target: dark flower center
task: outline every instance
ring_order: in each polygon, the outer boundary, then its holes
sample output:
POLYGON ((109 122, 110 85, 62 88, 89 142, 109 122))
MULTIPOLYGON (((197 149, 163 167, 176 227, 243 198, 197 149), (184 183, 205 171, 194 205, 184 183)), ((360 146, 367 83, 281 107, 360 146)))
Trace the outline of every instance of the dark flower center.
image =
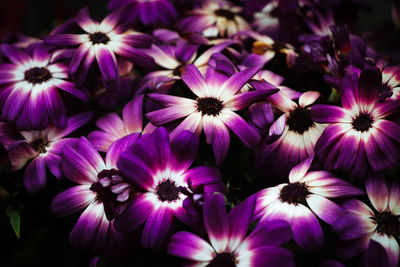
POLYGON ((232 12, 226 9, 219 9, 215 11, 215 15, 219 17, 223 17, 229 20, 233 20, 235 16, 235 13, 232 12))
POLYGON ((46 147, 48 146, 49 142, 47 138, 46 137, 42 137, 37 139, 32 142, 31 143, 31 144, 33 147, 39 154, 46 153, 46 147))
POLYGON ((100 32, 96 32, 94 33, 89 35, 90 41, 94 44, 99 44, 99 43, 103 44, 107 44, 110 40, 108 36, 104 33, 100 32))
POLYGON ((202 98, 198 98, 197 101, 197 109, 204 115, 210 115, 214 116, 218 115, 223 108, 222 102, 217 99, 213 97, 206 97, 202 98))
POLYGON ((377 231, 380 233, 386 234, 391 236, 398 237, 400 236, 400 216, 396 216, 394 215, 390 212, 381 212, 383 213, 378 213, 373 219, 376 221, 377 225, 377 231))
POLYGON ((233 254, 226 252, 222 253, 218 253, 214 258, 207 266, 208 267, 236 267, 235 258, 233 254))
POLYGON ((306 197, 309 193, 308 189, 307 188, 304 183, 301 183, 297 182, 295 183, 291 183, 282 188, 280 195, 281 200, 290 204, 306 204, 306 197))
POLYGON ((311 118, 311 114, 310 110, 306 107, 299 107, 290 112, 289 117, 287 120, 287 124, 289 128, 289 130, 294 131, 300 134, 301 134, 306 131, 312 126, 315 124, 311 118))
POLYGON ((184 67, 185 66, 181 65, 177 67, 173 70, 173 75, 176 76, 181 76, 181 75, 183 71, 184 67))
POLYGON ((169 202, 177 200, 179 197, 179 192, 180 192, 179 188, 175 185, 175 183, 168 179, 168 180, 165 181, 159 184, 156 191, 158 196, 161 201, 167 201, 169 202))
POLYGON ((35 84, 39 84, 47 81, 52 78, 52 76, 50 72, 47 68, 43 67, 35 67, 25 71, 24 75, 24 79, 30 83, 35 84))
POLYGON ((353 120, 352 124, 354 129, 361 132, 367 131, 368 129, 372 127, 373 120, 371 116, 370 115, 365 113, 361 113, 358 117, 353 120))

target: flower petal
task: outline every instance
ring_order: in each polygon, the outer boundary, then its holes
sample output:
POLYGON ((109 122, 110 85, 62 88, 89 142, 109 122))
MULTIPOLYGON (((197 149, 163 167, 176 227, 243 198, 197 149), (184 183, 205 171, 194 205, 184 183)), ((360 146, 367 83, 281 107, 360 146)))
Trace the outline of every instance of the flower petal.
POLYGON ((51 207, 50 208, 53 213, 57 216, 63 217, 74 213, 88 206, 94 199, 95 201, 96 193, 90 190, 90 185, 79 185, 70 188, 62 192, 55 196, 51 203, 51 207))
POLYGON ((144 248, 160 248, 168 242, 170 237, 173 232, 174 226, 174 221, 173 210, 167 205, 161 205, 158 209, 153 211, 149 216, 146 223, 142 234, 141 243, 144 248))
POLYGON ((173 255, 187 259, 198 261, 211 261, 214 257, 215 254, 213 248, 205 241, 201 238, 194 234, 189 232, 178 232, 172 236, 171 240, 168 247, 168 253, 173 255))
POLYGON ((224 199, 222 194, 213 194, 206 197, 203 209, 204 215, 204 225, 211 243, 216 252, 219 253, 224 252, 228 245, 229 239, 229 234, 228 217, 226 212, 225 203, 224 199))

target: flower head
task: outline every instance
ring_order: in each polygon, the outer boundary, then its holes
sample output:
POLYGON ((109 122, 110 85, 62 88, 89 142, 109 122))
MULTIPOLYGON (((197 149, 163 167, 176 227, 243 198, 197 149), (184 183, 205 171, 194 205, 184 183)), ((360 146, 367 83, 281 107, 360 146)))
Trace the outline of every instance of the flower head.
POLYGON ((241 12, 242 8, 223 0, 212 0, 204 2, 201 8, 191 11, 186 18, 182 19, 179 23, 179 27, 184 32, 200 32, 205 36, 210 38, 221 37, 230 37, 240 31, 247 30, 251 27, 248 24, 239 14, 241 12))
POLYGON ((359 78, 354 74, 347 76, 343 79, 341 94, 342 107, 327 105, 314 105, 311 110, 311 116, 313 120, 319 123, 332 123, 322 134, 315 147, 315 152, 327 170, 338 169, 348 171, 354 175, 363 178, 369 166, 376 171, 380 171, 391 168, 398 160, 399 156, 398 146, 400 141, 400 127, 386 118, 399 109, 400 101, 377 103, 378 95, 378 91, 381 86, 381 72, 376 68, 364 70, 361 74, 359 78))
POLYGON ((169 253, 189 260, 194 264, 202 266, 244 266, 248 267, 257 266, 277 266, 278 264, 282 266, 294 266, 293 257, 290 251, 278 246, 287 242, 291 237, 291 233, 289 225, 285 222, 279 220, 270 222, 267 224, 260 224, 249 234, 247 234, 253 214, 255 202, 255 195, 251 196, 242 203, 236 206, 227 215, 224 198, 221 194, 214 194, 206 197, 204 207, 204 225, 210 242, 209 243, 202 238, 192 233, 186 232, 177 232, 171 239, 168 249, 169 253))
POLYGON ((141 242, 145 248, 158 248, 163 246, 169 239, 173 231, 175 217, 182 221, 190 226, 196 218, 191 218, 200 214, 188 214, 184 202, 188 196, 187 192, 192 192, 202 186, 204 194, 224 191, 219 172, 216 168, 202 166, 191 168, 190 167, 196 156, 199 141, 197 136, 190 132, 184 131, 170 142, 167 131, 163 128, 159 128, 152 133, 144 135, 132 146, 120 156, 117 165, 122 174, 134 184, 141 188, 141 194, 134 198, 131 204, 121 215, 116 218, 116 227, 123 232, 130 232, 144 224, 141 242))
POLYGON ((344 216, 340 217, 334 224, 334 229, 344 243, 339 249, 344 258, 350 258, 364 251, 368 252, 371 248, 371 242, 375 241, 383 247, 388 259, 388 266, 398 266, 400 250, 398 240, 400 236, 400 184, 393 182, 391 185, 386 183, 383 178, 373 175, 368 178, 366 182, 366 189, 369 200, 371 202, 373 209, 365 203, 355 199, 346 201, 342 206, 348 213, 344 216))
POLYGON ((322 247, 324 240, 323 232, 317 217, 331 225, 344 213, 341 207, 328 198, 333 198, 358 195, 362 193, 362 191, 354 187, 349 183, 335 177, 331 173, 324 171, 308 171, 313 160, 312 156, 296 166, 290 171, 289 178, 289 183, 285 183, 269 188, 264 189, 257 193, 258 197, 255 213, 255 217, 267 221, 277 219, 282 219, 286 221, 291 225, 293 232, 293 238, 297 245, 306 251, 314 251, 322 247))
POLYGON ((262 90, 239 93, 240 90, 257 72, 262 66, 248 68, 236 73, 229 77, 222 74, 215 68, 208 68, 205 79, 195 65, 187 65, 184 69, 182 76, 183 80, 189 88, 195 95, 197 99, 192 99, 169 95, 159 94, 149 94, 150 98, 165 105, 165 108, 150 112, 146 114, 147 118, 156 126, 163 125, 184 118, 184 119, 171 133, 172 138, 184 130, 188 130, 200 134, 203 128, 206 136, 207 143, 212 144, 217 164, 221 163, 225 158, 229 148, 230 141, 228 128, 236 134, 246 146, 250 147, 255 145, 259 142, 260 137, 256 131, 241 117, 234 112, 245 108, 251 104, 266 97, 278 91, 273 85, 262 90))
MULTIPOLYGON (((326 125, 314 122, 311 116, 310 111, 314 103, 320 96, 319 92, 313 91, 309 91, 301 94, 297 103, 289 98, 284 92, 281 91, 276 94, 268 97, 270 104, 283 113, 269 128, 269 136, 253 151, 256 159, 256 166, 262 171, 273 177, 277 177, 281 178, 287 176, 291 168, 305 159, 314 155, 314 148, 318 139, 326 127, 326 125)), ((258 116, 257 112, 254 116, 258 116)))
MULTIPOLYGON (((105 160, 104 160, 89 141, 85 137, 81 137, 79 140, 63 149, 62 171, 65 176, 72 181, 79 184, 70 188, 56 196, 53 200, 51 206, 51 210, 58 216, 65 216, 79 211, 85 209, 82 213, 70 234, 70 241, 73 246, 87 250, 102 251, 114 239, 123 240, 123 235, 114 229, 114 219, 118 215, 125 209, 129 199, 133 197, 137 192, 134 186, 125 179, 117 167, 117 161, 120 153, 137 140, 135 139, 128 140, 122 145, 112 145, 107 152, 105 160)), ((115 243, 120 245, 123 241, 115 243)))
POLYGON ((67 122, 66 110, 58 89, 65 91, 82 100, 87 100, 86 94, 75 88, 74 84, 68 81, 67 66, 62 63, 57 63, 57 58, 56 53, 50 53, 47 47, 41 44, 35 45, 31 54, 4 43, 0 48, 11 62, 9 63, 0 64, 0 84, 1 88, 0 105, 2 109, 2 120, 10 122, 14 122, 19 129, 24 130, 43 130, 51 123, 57 127, 65 127, 67 122))
POLYGON ((58 178, 62 178, 61 171, 61 156, 62 150, 65 145, 70 144, 76 140, 75 138, 63 138, 84 124, 92 117, 92 113, 88 112, 72 116, 67 121, 67 125, 63 128, 58 128, 52 125, 41 131, 17 131, 14 129, 11 131, 12 126, 0 121, 0 134, 2 137, 2 142, 8 151, 8 155, 12 165, 13 170, 18 170, 26 166, 23 178, 23 182, 27 190, 31 193, 36 193, 44 188, 46 184, 46 167, 52 174, 58 178))
POLYGON ((103 79, 108 88, 113 89, 119 87, 119 75, 116 54, 125 59, 142 66, 152 66, 153 60, 137 48, 149 48, 151 41, 151 37, 145 34, 128 30, 125 23, 118 24, 121 18, 118 10, 113 12, 103 19, 101 23, 93 21, 90 17, 86 8, 83 8, 76 17, 75 21, 84 32, 83 34, 58 33, 44 38, 46 44, 59 47, 72 47, 79 46, 76 50, 71 60, 69 68, 69 75, 76 76, 78 84, 84 81, 88 71, 94 60, 96 60, 103 79))

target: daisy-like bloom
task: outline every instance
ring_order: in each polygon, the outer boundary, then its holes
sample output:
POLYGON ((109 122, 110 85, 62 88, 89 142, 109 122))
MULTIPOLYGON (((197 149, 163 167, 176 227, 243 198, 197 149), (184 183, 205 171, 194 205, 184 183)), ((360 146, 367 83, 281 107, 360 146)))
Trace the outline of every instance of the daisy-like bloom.
POLYGON ((19 129, 24 130, 43 130, 51 123, 58 127, 65 127, 67 122, 67 116, 63 101, 57 89, 60 89, 69 93, 82 100, 88 99, 83 92, 75 88, 72 82, 67 81, 68 76, 67 71, 67 66, 61 63, 57 63, 56 58, 50 53, 44 45, 36 45, 33 50, 31 55, 25 52, 7 44, 2 44, 1 50, 11 62, 0 64, 0 106, 2 110, 2 120, 10 122, 14 122, 19 129))
POLYGON ((256 167, 270 176, 280 178, 286 177, 292 167, 314 154, 314 146, 327 125, 316 123, 311 119, 310 110, 314 102, 319 98, 320 94, 314 91, 309 91, 300 95, 298 104, 289 98, 284 92, 280 92, 267 98, 271 105, 283 113, 269 128, 269 135, 260 146, 255 149, 254 153, 256 160, 256 167))
POLYGON ((189 12, 187 17, 182 19, 179 23, 179 28, 184 32, 200 32, 206 37, 210 38, 221 37, 230 37, 240 31, 249 30, 250 26, 248 24, 239 14, 242 10, 242 8, 234 5, 224 0, 211 0, 209 1, 205 1, 202 7, 189 12))
POLYGON ((373 174, 366 180, 366 191, 373 208, 358 200, 354 199, 347 201, 341 206, 349 213, 341 217, 334 223, 334 229, 340 239, 345 242, 338 247, 342 256, 347 259, 352 257, 364 251, 368 252, 372 241, 379 243, 385 249, 389 264, 380 266, 388 266, 393 267, 398 266, 400 251, 399 247, 400 229, 400 185, 394 182, 387 184, 382 177, 373 174))
POLYGON ((300 163, 291 170, 289 176, 289 183, 285 183, 269 188, 263 189, 257 193, 258 196, 255 213, 255 218, 262 221, 267 220, 282 219, 286 221, 290 224, 293 231, 293 238, 297 245, 306 251, 314 251, 320 248, 324 242, 323 232, 317 217, 329 224, 332 225, 344 212, 340 206, 333 202, 330 198, 334 198, 358 195, 364 192, 354 187, 349 183, 335 177, 331 173, 324 171, 308 171, 312 162, 313 158, 311 157, 300 163))
POLYGON ((140 188, 142 193, 136 197, 127 209, 116 218, 115 226, 122 232, 131 232, 144 224, 141 241, 143 248, 159 248, 166 245, 173 232, 175 217, 189 225, 192 221, 192 216, 201 216, 198 214, 188 213, 184 204, 185 199, 188 198, 188 193, 192 193, 201 187, 205 195, 215 192, 223 192, 224 188, 217 168, 202 166, 190 168, 197 154, 199 141, 197 136, 188 131, 184 131, 170 142, 167 131, 163 128, 159 128, 152 133, 144 135, 132 146, 125 152, 120 155, 117 166, 124 176, 140 188))
POLYGON ((78 84, 82 83, 85 79, 88 71, 94 60, 96 60, 103 79, 108 88, 113 89, 118 88, 119 84, 119 76, 117 60, 115 54, 140 66, 151 66, 155 63, 151 58, 137 48, 148 48, 151 43, 151 37, 145 34, 128 30, 125 23, 118 24, 120 20, 120 11, 115 11, 108 15, 101 23, 93 21, 89 16, 87 8, 83 8, 76 17, 75 21, 84 32, 83 34, 78 34, 60 33, 44 37, 44 41, 49 45, 60 47, 72 47, 79 46, 76 50, 71 60, 69 68, 69 75, 76 76, 76 80, 78 84))
POLYGON ((397 66, 389 66, 384 68, 381 66, 379 66, 381 70, 382 74, 382 88, 380 91, 379 101, 381 102, 387 100, 399 100, 400 98, 400 65, 395 65, 397 66))
POLYGON ((96 121, 96 125, 101 130, 96 130, 87 135, 90 141, 98 151, 106 152, 114 142, 124 143, 131 138, 136 138, 137 134, 152 132, 152 127, 148 126, 142 129, 142 118, 143 94, 133 99, 124 106, 122 113, 122 118, 115 113, 111 113, 104 116, 96 121))
MULTIPOLYGON (((119 244, 123 241, 115 242, 115 240, 123 240, 123 235, 114 229, 114 218, 125 209, 129 199, 137 194, 134 186, 123 177, 117 167, 117 161, 120 153, 137 140, 135 139, 130 139, 122 145, 112 145, 107 152, 105 160, 104 160, 89 141, 85 137, 81 137, 80 139, 71 144, 64 147, 62 157, 62 172, 68 179, 78 184, 62 192, 55 197, 51 204, 51 210, 57 216, 63 217, 77 212, 84 209, 82 213, 70 234, 70 241, 72 246, 86 250, 101 251, 111 242, 119 244)), ((136 137, 140 137, 137 133, 136 137)))
POLYGON ((326 170, 338 169, 351 172, 355 176, 363 178, 369 165, 374 171, 380 171, 391 168, 399 159, 398 148, 400 141, 400 127, 393 122, 385 118, 399 109, 400 101, 394 101, 381 103, 377 103, 379 89, 382 85, 381 74, 378 68, 372 68, 362 71, 358 79, 357 74, 348 75, 344 78, 342 83, 341 96, 342 107, 327 105, 314 105, 311 110, 311 116, 314 121, 318 123, 332 123, 323 133, 319 139, 315 147, 315 152, 326 170))
POLYGON ((23 182, 27 190, 31 193, 36 193, 44 188, 46 184, 46 167, 56 178, 61 178, 61 156, 62 148, 67 144, 73 142, 76 138, 63 138, 80 127, 88 121, 92 117, 92 113, 88 112, 72 116, 68 119, 66 127, 62 128, 58 128, 52 125, 41 131, 10 131, 11 125, 1 122, 0 125, 0 139, 5 146, 14 171, 19 170, 27 165, 23 178, 23 182))
POLYGON ((177 13, 174 6, 170 2, 169 0, 111 0, 108 5, 108 9, 113 10, 126 7, 128 13, 131 19, 136 19, 138 16, 140 20, 144 25, 154 25, 160 22, 165 25, 170 25, 174 23, 177 16, 177 13))
POLYGON ((210 57, 215 53, 220 52, 230 45, 237 43, 233 41, 228 40, 213 46, 197 57, 197 50, 198 46, 183 42, 179 42, 173 46, 158 46, 153 44, 150 49, 143 49, 143 51, 154 59, 156 64, 157 64, 166 70, 158 70, 151 72, 141 79, 135 94, 141 93, 148 88, 152 90, 158 89, 163 85, 170 87, 174 85, 175 81, 180 80, 184 66, 191 63, 197 67, 203 73, 205 73, 210 57))
POLYGON ((253 214, 256 199, 254 195, 249 197, 248 199, 236 206, 227 215, 224 198, 221 194, 214 194, 206 197, 203 208, 205 229, 207 233, 209 242, 198 236, 189 232, 177 232, 171 239, 168 249, 168 253, 190 260, 185 266, 236 267, 271 266, 294 266, 293 254, 288 250, 279 246, 290 240, 291 236, 291 231, 289 225, 282 220, 272 221, 267 224, 258 224, 252 232, 247 235, 253 214))
POLYGON ((260 64, 265 64, 273 58, 277 53, 286 54, 286 62, 288 66, 293 66, 296 60, 297 54, 294 47, 292 45, 280 42, 275 42, 273 39, 266 35, 263 35, 253 31, 244 31, 238 33, 238 36, 245 36, 250 38, 254 40, 252 47, 251 53, 241 61, 241 64, 248 66, 252 66, 260 64))
POLYGON ((272 0, 267 4, 263 7, 261 11, 254 13, 254 20, 252 25, 257 31, 258 32, 271 35, 274 36, 277 34, 279 27, 279 16, 278 18, 279 10, 279 1, 277 0, 272 0))
POLYGON ((220 164, 226 156, 229 148, 230 140, 228 128, 236 134, 246 146, 251 147, 257 144, 260 140, 259 134, 242 118, 235 111, 241 110, 253 103, 279 91, 274 86, 270 86, 268 89, 243 93, 239 92, 242 87, 259 71, 262 66, 248 68, 234 74, 230 77, 223 75, 214 68, 208 67, 205 79, 201 74, 199 70, 193 65, 186 65, 181 76, 183 81, 195 95, 197 99, 192 99, 169 95, 159 94, 149 94, 150 98, 162 104, 167 107, 145 114, 152 124, 159 126, 181 119, 185 118, 171 133, 172 139, 185 129, 200 135, 203 128, 208 144, 212 144, 217 165, 220 164))

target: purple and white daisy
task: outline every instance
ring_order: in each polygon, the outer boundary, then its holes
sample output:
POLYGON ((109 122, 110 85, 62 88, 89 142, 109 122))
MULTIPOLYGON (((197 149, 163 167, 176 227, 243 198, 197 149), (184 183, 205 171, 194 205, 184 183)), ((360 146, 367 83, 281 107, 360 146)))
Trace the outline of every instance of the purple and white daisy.
POLYGON ((146 67, 152 66, 154 62, 151 58, 137 48, 148 48, 151 43, 151 37, 145 34, 128 30, 126 23, 120 23, 120 11, 115 11, 110 14, 99 23, 92 20, 89 15, 87 8, 83 8, 76 17, 75 21, 83 31, 83 34, 58 33, 43 38, 46 44, 58 47, 72 47, 79 46, 72 57, 68 72, 72 76, 76 76, 76 83, 81 84, 85 79, 88 71, 94 60, 96 60, 104 82, 108 88, 114 89, 119 87, 119 75, 116 54, 121 57, 138 65, 146 67))
POLYGON ((205 229, 207 233, 209 242, 202 238, 190 232, 179 232, 173 235, 168 247, 168 253, 190 260, 185 266, 229 266, 236 267, 271 266, 294 266, 294 261, 292 253, 288 250, 279 246, 290 240, 291 236, 290 226, 282 220, 272 221, 267 224, 258 224, 254 230, 247 235, 253 214, 256 199, 254 195, 249 197, 248 199, 236 206, 227 214, 223 195, 219 194, 213 194, 206 197, 203 208, 205 229))
POLYGON ((82 100, 87 100, 87 97, 83 91, 76 89, 73 83, 68 81, 67 66, 62 63, 57 62, 57 56, 49 52, 47 48, 43 45, 35 45, 31 55, 8 44, 3 44, 0 49, 11 62, 0 64, 0 106, 2 110, 2 120, 15 123, 20 130, 43 130, 51 123, 58 127, 65 127, 67 122, 66 110, 58 89, 65 91, 82 100))
POLYGON ((289 98, 283 91, 268 97, 271 106, 284 113, 269 127, 269 136, 254 151, 254 155, 256 159, 256 164, 257 168, 273 177, 282 178, 287 176, 291 168, 305 159, 314 155, 314 146, 322 133, 326 127, 324 124, 316 123, 311 119, 310 110, 313 104, 320 96, 319 92, 313 91, 306 92, 300 95, 298 104, 289 98))
POLYGON ((153 44, 150 49, 142 49, 145 53, 152 57, 157 65, 161 66, 165 70, 157 70, 149 73, 144 77, 141 80, 138 85, 138 89, 136 90, 136 94, 142 93, 146 89, 165 91, 159 88, 166 84, 165 88, 168 89, 175 84, 175 81, 180 80, 184 66, 192 63, 194 65, 199 69, 201 73, 205 73, 210 57, 215 53, 220 52, 230 45, 234 44, 236 42, 227 40, 217 45, 213 46, 198 56, 197 51, 198 46, 183 42, 179 42, 174 46, 165 46, 167 45, 159 46, 153 44))
POLYGON ((348 213, 344 216, 338 218, 333 227, 340 239, 345 242, 338 247, 342 256, 347 259, 352 257, 364 251, 368 252, 373 241, 377 242, 383 247, 388 259, 388 265, 381 265, 393 267, 398 266, 400 251, 399 247, 400 229, 400 185, 394 182, 387 184, 382 177, 372 176, 366 180, 366 189, 369 200, 374 208, 372 209, 366 204, 358 200, 354 199, 346 201, 342 206, 348 213))
MULTIPOLYGON (((166 107, 146 114, 147 118, 155 125, 160 126, 180 119, 184 119, 171 133, 171 137, 173 138, 183 131, 188 130, 199 135, 203 128, 208 144, 212 144, 217 165, 220 164, 226 156, 230 145, 229 129, 235 133, 246 146, 251 147, 257 144, 260 140, 259 134, 242 118, 235 111, 241 110, 253 103, 279 91, 273 86, 268 86, 263 90, 240 93, 240 89, 259 71, 262 66, 250 67, 234 74, 230 77, 220 73, 214 68, 208 67, 205 79, 196 66, 191 64, 185 66, 181 77, 184 82, 195 95, 197 99, 192 99, 170 95, 158 94, 148 94, 151 99, 162 104, 166 107)), ((262 82, 254 81, 261 84, 262 82)))
POLYGON ((111 0, 108 5, 109 10, 114 10, 120 8, 126 8, 126 11, 131 19, 136 19, 138 16, 140 20, 144 25, 154 25, 160 22, 166 25, 170 25, 174 23, 177 15, 175 8, 169 0, 111 0))
POLYGON ((338 169, 351 172, 355 176, 362 178, 364 177, 369 166, 376 171, 380 171, 389 169, 399 160, 400 127, 386 118, 399 109, 400 101, 394 101, 381 103, 377 103, 379 89, 382 85, 381 74, 378 68, 373 68, 362 71, 358 79, 357 74, 348 75, 344 78, 342 84, 341 95, 342 107, 327 105, 314 105, 311 110, 311 116, 314 121, 318 123, 332 123, 323 133, 319 139, 315 147, 315 152, 326 170, 338 169))
POLYGON ((192 227, 192 223, 200 214, 188 213, 185 200, 191 195, 201 190, 204 195, 216 192, 223 192, 224 188, 218 169, 206 166, 190 168, 197 154, 199 141, 196 135, 188 131, 184 131, 170 142, 167 131, 163 128, 159 128, 152 133, 144 135, 132 146, 125 152, 120 155, 117 166, 123 175, 133 183, 141 188, 141 192, 124 212, 116 218, 116 227, 123 232, 129 232, 144 225, 141 241, 143 248, 160 248, 166 244, 173 232, 175 217, 192 227))
POLYGON ((131 138, 137 138, 136 135, 143 133, 148 133, 152 131, 152 127, 148 126, 143 129, 142 123, 143 94, 133 99, 124 106, 122 113, 122 119, 115 113, 111 113, 104 116, 96 121, 96 125, 101 130, 96 130, 87 135, 90 141, 98 151, 106 152, 114 142, 125 142, 131 138))
POLYGON ((329 198, 345 197, 358 195, 364 192, 356 188, 346 181, 336 178, 331 173, 324 171, 308 171, 312 162, 313 158, 309 158, 304 161, 293 168, 289 174, 289 183, 285 183, 259 191, 257 201, 255 212, 255 218, 264 221, 279 219, 285 220, 290 224, 293 231, 293 238, 297 245, 306 251, 314 251, 320 249, 324 242, 324 237, 323 232, 317 217, 331 225, 343 214, 344 210, 329 198))
POLYGON ((36 193, 44 188, 46 184, 46 168, 58 179, 62 178, 61 169, 61 155, 63 147, 67 144, 74 142, 75 138, 63 138, 80 127, 88 121, 92 117, 92 113, 88 112, 72 116, 67 120, 67 125, 63 128, 58 128, 53 125, 48 126, 45 130, 41 131, 11 131, 12 125, 0 121, 0 138, 6 149, 14 171, 19 170, 27 165, 23 178, 23 182, 26 189, 31 193, 36 193), (11 132, 15 134, 10 135, 11 132))
MULTIPOLYGON (((118 215, 125 209, 129 199, 137 193, 135 187, 127 180, 123 176, 117 168, 117 162, 119 154, 137 140, 135 139, 130 139, 122 145, 112 145, 107 152, 105 160, 104 160, 89 141, 84 137, 82 137, 73 144, 64 147, 63 151, 62 170, 64 175, 70 180, 78 184, 57 195, 53 200, 51 204, 51 210, 57 216, 66 216, 84 209, 82 213, 70 234, 70 241, 72 246, 86 250, 101 251, 114 239, 123 239, 123 235, 114 229, 114 219, 118 215)), ((137 133, 136 137, 140 137, 137 133)), ((118 244, 122 242, 114 242, 118 244)))
POLYGON ((242 10, 242 8, 234 5, 227 1, 223 0, 211 0, 204 2, 201 8, 196 9, 189 12, 187 17, 183 18, 179 23, 179 28, 184 32, 198 32, 209 38, 224 37, 230 37, 240 31, 248 30, 251 28, 248 24, 239 14, 242 10))

